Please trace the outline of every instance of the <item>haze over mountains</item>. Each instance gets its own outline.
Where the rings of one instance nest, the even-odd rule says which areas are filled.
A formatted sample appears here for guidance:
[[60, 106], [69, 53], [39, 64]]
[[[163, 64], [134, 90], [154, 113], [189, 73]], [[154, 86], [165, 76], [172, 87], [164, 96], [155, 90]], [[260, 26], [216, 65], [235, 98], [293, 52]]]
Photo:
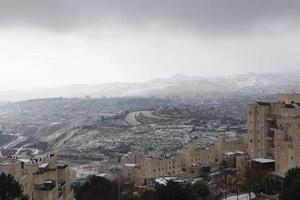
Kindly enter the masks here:
[[230, 94], [235, 95], [248, 95], [255, 94], [259, 96], [261, 94], [265, 95], [289, 92], [289, 93], [300, 92], [300, 72], [295, 73], [275, 74], [259, 74], [253, 73], [240, 75], [212, 77], [207, 78], [187, 76], [180, 74], [175, 75], [170, 78], [161, 78], [139, 83], [126, 83], [120, 82], [91, 85], [86, 84], [78, 85], [72, 85], [65, 87], [39, 90], [25, 91], [5, 91], [0, 93], [0, 102], [13, 101], [20, 101], [29, 99], [42, 98], [63, 97], [67, 98], [74, 97], [84, 97], [88, 96], [93, 98], [106, 97], [138, 97], [136, 96], [146, 97], [153, 96], [163, 98], [192, 98], [196, 97], [201, 99], [202, 96], [221, 95], [226, 95]]
[[[251, 74], [206, 78], [188, 76], [177, 74], [170, 78], [161, 78], [139, 83], [112, 83], [93, 85], [74, 85], [66, 87], [25, 92], [0, 92], [0, 101], [19, 101], [0, 105], [0, 135], [3, 141], [8, 141], [0, 145], [3, 154], [29, 155], [44, 152], [55, 152], [62, 156], [77, 160], [78, 157], [88, 159], [101, 159], [118, 156], [133, 150], [144, 151], [149, 151], [153, 149], [160, 149], [167, 151], [179, 149], [191, 141], [195, 142], [201, 147], [213, 142], [221, 133], [231, 137], [245, 132], [246, 106], [249, 102], [257, 101], [275, 101], [277, 93], [287, 93], [300, 92], [300, 73], [286, 74]], [[14, 139], [18, 142], [11, 143]]]

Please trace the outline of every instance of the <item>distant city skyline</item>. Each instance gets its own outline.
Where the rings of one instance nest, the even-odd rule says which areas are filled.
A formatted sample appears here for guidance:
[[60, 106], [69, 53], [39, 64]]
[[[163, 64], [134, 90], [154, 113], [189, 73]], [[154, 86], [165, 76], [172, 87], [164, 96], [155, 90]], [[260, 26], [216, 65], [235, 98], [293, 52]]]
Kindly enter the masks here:
[[169, 77], [175, 74], [181, 74], [204, 77], [251, 73], [278, 73], [300, 71], [300, 59], [298, 55], [300, 43], [300, 30], [299, 26], [300, 18], [300, 2], [291, 0], [242, 1], [236, 0], [221, 1], [215, 0], [192, 0], [188, 2], [177, 0], [152, 1], [142, 0], [121, 1], [93, 0], [82, 1], [54, 0], [29, 0], [25, 2], [13, 0], [1, 0], [0, 5], [0, 91], [13, 90], [52, 88], [77, 84], [92, 84], [114, 82], [140, 82], [162, 77]]

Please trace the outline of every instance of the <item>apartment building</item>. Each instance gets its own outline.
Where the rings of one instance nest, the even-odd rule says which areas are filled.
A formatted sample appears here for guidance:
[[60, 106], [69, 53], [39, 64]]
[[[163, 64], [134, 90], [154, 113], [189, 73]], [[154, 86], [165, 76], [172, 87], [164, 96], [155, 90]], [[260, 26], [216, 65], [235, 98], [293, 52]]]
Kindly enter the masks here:
[[194, 145], [193, 144], [189, 144], [183, 149], [182, 154], [182, 162], [183, 170], [189, 173], [189, 169], [194, 166], [211, 166], [219, 164], [223, 161], [225, 156], [229, 154], [233, 154], [237, 152], [245, 152], [246, 150], [246, 145], [244, 136], [239, 138], [235, 138], [231, 139], [220, 138], [213, 144], [206, 146], [208, 147], [202, 148], [198, 148]]
[[125, 155], [122, 156], [120, 160], [120, 163], [127, 164], [141, 164], [143, 161], [145, 157], [145, 154], [143, 152], [139, 152], [135, 151], [134, 152], [130, 152]]
[[149, 154], [150, 156], [146, 157], [140, 167], [139, 173], [138, 175], [141, 183], [145, 183], [148, 179], [152, 179], [157, 177], [166, 176], [176, 176], [181, 174], [182, 172], [182, 159], [181, 154], [170, 155], [166, 155], [161, 153], [157, 153], [160, 151], [156, 151]]
[[205, 148], [199, 148], [193, 144], [188, 144], [185, 148], [178, 152], [173, 154], [165, 154], [158, 150], [153, 151], [143, 158], [141, 163], [138, 163], [140, 168], [137, 172], [137, 176], [140, 184], [146, 184], [155, 178], [165, 176], [196, 176], [198, 175], [191, 171], [194, 171], [195, 166], [211, 166], [220, 164], [227, 156], [228, 158], [228, 153], [234, 154], [237, 152], [245, 152], [246, 149], [244, 139], [242, 136], [241, 138], [229, 139], [220, 138], [216, 143], [209, 145]]
[[248, 153], [251, 159], [264, 158], [269, 159], [273, 159], [275, 164], [275, 172], [282, 175], [289, 169], [300, 165], [300, 94], [282, 94], [278, 96], [278, 100], [276, 103], [262, 102], [258, 102], [248, 105], [247, 111], [248, 113], [248, 122], [247, 120], [248, 132], [247, 136], [248, 144]]
[[64, 165], [58, 164], [57, 156], [53, 154], [47, 156], [37, 157], [33, 159], [24, 159], [19, 157], [13, 156], [4, 157], [0, 158], [0, 173], [11, 174], [15, 179], [19, 181], [22, 186], [24, 194], [27, 194], [30, 200], [72, 200], [74, 199], [72, 191], [69, 184], [69, 169], [68, 165]]

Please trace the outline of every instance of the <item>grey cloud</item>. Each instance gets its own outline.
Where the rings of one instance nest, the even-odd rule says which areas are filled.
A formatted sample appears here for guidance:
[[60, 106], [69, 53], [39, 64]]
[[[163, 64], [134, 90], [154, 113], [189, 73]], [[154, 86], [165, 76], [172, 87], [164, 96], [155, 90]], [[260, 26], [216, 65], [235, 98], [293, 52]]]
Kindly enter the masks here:
[[189, 29], [197, 31], [209, 31], [216, 32], [220, 31], [231, 32], [236, 32], [248, 30], [259, 24], [261, 25], [279, 22], [294, 27], [299, 26], [300, 16], [300, 1], [296, 0], [0, 0], [0, 27], [15, 26], [36, 26], [43, 29], [50, 29], [56, 31], [69, 31], [94, 27], [104, 27], [108, 25], [142, 27], [157, 24], [164, 27], [171, 27], [181, 29]]

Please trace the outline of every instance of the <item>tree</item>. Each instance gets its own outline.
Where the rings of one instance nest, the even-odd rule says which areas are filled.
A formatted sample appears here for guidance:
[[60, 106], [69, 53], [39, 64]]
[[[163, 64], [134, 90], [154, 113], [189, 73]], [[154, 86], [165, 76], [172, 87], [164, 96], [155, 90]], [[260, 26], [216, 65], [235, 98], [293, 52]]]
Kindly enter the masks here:
[[300, 185], [300, 168], [298, 167], [297, 167], [289, 170], [288, 171], [286, 174], [285, 179], [284, 177], [283, 187], [280, 194], [280, 199], [285, 200], [292, 200], [299, 199], [300, 195], [300, 189], [299, 191]]
[[170, 200], [168, 199], [177, 200], [183, 200], [181, 199], [188, 200], [202, 200], [206, 199], [209, 194], [209, 189], [207, 185], [205, 183], [199, 182], [192, 184], [182, 184], [171, 181], [170, 181], [165, 185], [159, 185], [157, 189], [157, 199], [160, 200]]
[[118, 198], [118, 186], [117, 184], [106, 179], [101, 177], [92, 176], [89, 180], [82, 185], [78, 187], [74, 188], [76, 200], [117, 200]]
[[[146, 190], [138, 194], [134, 194], [133, 190], [126, 190], [122, 192], [121, 200], [184, 200], [205, 200], [209, 193], [209, 187], [204, 183], [187, 184], [183, 184], [172, 181], [168, 181], [166, 185], [158, 185], [155, 190]], [[82, 185], [77, 186], [73, 188], [75, 192], [75, 196], [77, 200], [118, 200], [118, 185], [115, 183], [105, 179], [101, 177], [92, 176], [89, 180]]]
[[23, 194], [22, 188], [18, 181], [14, 179], [14, 177], [10, 175], [7, 175], [3, 173], [1, 173], [0, 176], [0, 200], [28, 200], [28, 197]]
[[158, 200], [159, 198], [157, 192], [152, 190], [147, 190], [143, 192], [138, 199], [141, 200]]
[[182, 200], [182, 199], [186, 200], [190, 200], [191, 198], [191, 194], [187, 187], [188, 186], [182, 185], [173, 181], [168, 181], [166, 185], [159, 185], [157, 188], [157, 193], [160, 200], [171, 200], [169, 199], [176, 200]]
[[241, 177], [237, 176], [238, 180], [237, 185], [241, 188], [237, 188], [240, 190], [247, 191], [250, 198], [251, 194], [251, 192], [259, 193], [261, 192], [265, 192], [264, 181], [264, 180], [266, 176], [267, 170], [266, 170], [262, 168], [258, 168], [254, 166], [252, 166], [251, 159], [250, 161], [249, 157], [245, 157], [242, 161], [243, 162], [242, 165], [244, 167]]
[[208, 187], [207, 184], [201, 182], [197, 182], [190, 186], [191, 188], [192, 199], [197, 200], [199, 200], [206, 199], [206, 198], [209, 194], [210, 192]]

